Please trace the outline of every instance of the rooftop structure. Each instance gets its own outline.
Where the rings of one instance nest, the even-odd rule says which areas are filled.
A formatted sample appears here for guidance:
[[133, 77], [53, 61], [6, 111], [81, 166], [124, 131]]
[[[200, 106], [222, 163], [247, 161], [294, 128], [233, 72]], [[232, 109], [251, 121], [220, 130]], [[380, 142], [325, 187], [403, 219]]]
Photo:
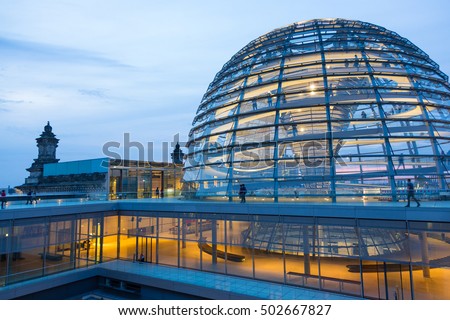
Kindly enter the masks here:
[[[48, 299], [69, 298], [89, 290], [112, 291], [117, 295], [129, 294], [128, 299], [149, 299], [150, 289], [162, 289], [205, 298], [228, 299], [342, 299], [346, 298], [393, 299], [450, 299], [449, 291], [450, 221], [448, 201], [429, 202], [418, 208], [405, 209], [401, 203], [335, 203], [296, 204], [292, 203], [261, 203], [244, 204], [223, 202], [185, 201], [171, 198], [116, 201], [58, 201], [30, 206], [13, 204], [0, 214], [0, 299], [27, 298]], [[140, 263], [136, 260], [142, 255], [144, 260]]]
[[[153, 288], [175, 291], [193, 297], [225, 299], [253, 298], [276, 299], [450, 299], [448, 288], [450, 276], [450, 204], [446, 201], [427, 201], [419, 208], [404, 208], [404, 204], [393, 202], [343, 202], [354, 197], [399, 200], [405, 193], [403, 181], [411, 177], [418, 183], [420, 196], [448, 196], [448, 79], [428, 56], [407, 40], [381, 27], [357, 21], [326, 19], [302, 22], [278, 29], [253, 41], [233, 57], [216, 76], [205, 95], [194, 120], [185, 165], [185, 192], [196, 197], [235, 197], [239, 184], [246, 184], [252, 204], [171, 199], [129, 199], [143, 197], [160, 182], [168, 192], [168, 180], [177, 183], [177, 165], [173, 164], [173, 180], [166, 179], [172, 168], [154, 164], [110, 159], [103, 165], [107, 192], [124, 201], [59, 200], [53, 203], [8, 206], [0, 216], [0, 298], [46, 298], [71, 294], [84, 288], [106, 289], [138, 299], [148, 299]], [[44, 164], [44, 177], [85, 174], [85, 168], [98, 169], [99, 159], [90, 163]], [[299, 206], [297, 201], [316, 200]], [[266, 199], [284, 203], [267, 203]], [[161, 178], [154, 176], [160, 170]]]
[[292, 198], [310, 200], [318, 197], [333, 201], [347, 201], [352, 198], [375, 197], [396, 201], [404, 196], [407, 177], [416, 180], [418, 191], [437, 197], [449, 188], [450, 134], [450, 87], [447, 77], [427, 54], [408, 40], [394, 32], [370, 23], [340, 19], [319, 19], [296, 23], [274, 30], [252, 41], [233, 56], [216, 75], [200, 103], [189, 134], [188, 153], [186, 158], [184, 180], [189, 185], [191, 194], [197, 197], [223, 197], [231, 199], [237, 195], [240, 184], [245, 183], [251, 196], [277, 202]]
[[[27, 184], [17, 187], [25, 191], [31, 188], [39, 194], [52, 194], [55, 198], [59, 194], [83, 194], [92, 199], [129, 199], [159, 197], [172, 197], [180, 195], [181, 187], [182, 165], [173, 163], [115, 159], [103, 158], [91, 159], [44, 164], [42, 170], [39, 184], [31, 185]], [[158, 187], [159, 193], [155, 194]]]
[[172, 162], [175, 164], [183, 164], [184, 153], [183, 152], [180, 147], [179, 143], [177, 142], [173, 152], [171, 154]]
[[[42, 134], [36, 139], [39, 152], [39, 156], [28, 170], [30, 174], [23, 185], [16, 187], [24, 192], [36, 192], [40, 194], [82, 193], [92, 198], [110, 199], [135, 198], [149, 198], [153, 196], [178, 196], [181, 189], [181, 174], [184, 155], [178, 142], [172, 153], [172, 163], [164, 162], [142, 161], [125, 159], [103, 158], [60, 162], [56, 157], [56, 150], [59, 140], [55, 136], [49, 123], [47, 123]], [[158, 187], [158, 195], [155, 192]]]
[[52, 131], [52, 128], [49, 121], [44, 128], [44, 130], [38, 138], [36, 138], [38, 150], [38, 158], [33, 160], [34, 161], [30, 168], [26, 169], [31, 173], [25, 182], [24, 187], [31, 189], [35, 187], [42, 182], [43, 173], [43, 169], [45, 164], [53, 163], [57, 163], [60, 159], [56, 159], [56, 148], [57, 148], [59, 139], [57, 139], [55, 135]]

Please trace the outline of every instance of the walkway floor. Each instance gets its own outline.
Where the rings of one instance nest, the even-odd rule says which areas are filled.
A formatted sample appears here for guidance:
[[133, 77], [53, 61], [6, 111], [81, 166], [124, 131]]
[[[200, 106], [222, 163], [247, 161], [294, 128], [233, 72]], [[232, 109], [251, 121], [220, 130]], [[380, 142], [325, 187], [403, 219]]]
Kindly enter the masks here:
[[344, 295], [297, 287], [237, 277], [194, 270], [184, 269], [145, 263], [135, 263], [117, 260], [101, 264], [102, 268], [136, 274], [144, 277], [148, 277], [205, 288], [217, 290], [260, 299], [283, 300], [350, 300], [359, 299]]
[[[230, 203], [226, 201], [201, 201], [187, 200], [176, 198], [165, 198], [161, 199], [151, 198], [149, 199], [136, 199], [124, 200], [102, 201], [88, 201], [84, 199], [73, 199], [51, 200], [46, 200], [40, 201], [36, 204], [28, 205], [24, 204], [24, 201], [10, 201], [4, 210], [13, 209], [18, 209], [42, 207], [47, 207], [70, 206], [83, 204], [128, 203], [157, 203], [188, 204], [215, 203], [222, 204], [224, 203], [243, 206], [236, 201]], [[375, 207], [396, 207], [398, 208], [405, 207], [405, 201], [396, 202], [384, 201], [361, 201], [341, 202], [333, 203], [325, 201], [310, 202], [294, 201], [296, 199], [292, 199], [293, 201], [275, 203], [271, 202], [255, 201], [248, 200], [246, 204], [282, 205], [286, 204], [290, 205], [295, 204], [301, 205], [328, 206], [338, 206]], [[421, 201], [421, 208], [443, 208], [450, 209], [450, 201]], [[411, 208], [415, 208], [416, 204], [412, 201]]]
[[[13, 284], [0, 288], [0, 299], [13, 299], [17, 292], [26, 291], [26, 287], [35, 288], [34, 290], [51, 288], [51, 284], [62, 285], [71, 283], [87, 276], [91, 277], [101, 275], [113, 278], [119, 274], [123, 280], [164, 289], [180, 292], [211, 299], [254, 299], [263, 300], [267, 299], [274, 300], [354, 300], [359, 298], [316, 290], [231, 276], [200, 271], [145, 263], [141, 263], [118, 260], [114, 260], [86, 268], [77, 269], [30, 280], [23, 283]], [[209, 291], [215, 296], [208, 296]]]

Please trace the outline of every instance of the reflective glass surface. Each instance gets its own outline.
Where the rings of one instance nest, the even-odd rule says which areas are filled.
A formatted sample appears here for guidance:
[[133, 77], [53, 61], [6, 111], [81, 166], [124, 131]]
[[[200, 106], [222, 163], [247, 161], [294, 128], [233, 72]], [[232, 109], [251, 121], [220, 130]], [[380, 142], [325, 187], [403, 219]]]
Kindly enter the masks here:
[[414, 179], [419, 197], [437, 198], [448, 189], [450, 160], [450, 88], [448, 77], [428, 55], [408, 40], [382, 27], [364, 22], [339, 19], [321, 19], [291, 24], [268, 33], [254, 40], [234, 55], [217, 74], [209, 86], [199, 106], [190, 131], [184, 179], [186, 195], [193, 197], [219, 197], [231, 198], [237, 196], [239, 185], [244, 183], [253, 198], [269, 198], [276, 201], [295, 197], [301, 200], [322, 197], [332, 200], [359, 198], [390, 200], [396, 201], [405, 197], [405, 179]]
[[289, 215], [263, 214], [237, 214], [230, 210], [225, 213], [176, 212], [169, 210], [162, 212], [148, 210], [126, 210], [70, 214], [49, 217], [45, 216], [0, 221], [0, 289], [22, 281], [25, 289], [29, 280], [75, 269], [88, 267], [117, 259], [145, 263], [142, 267], [150, 269], [156, 264], [267, 281], [334, 292], [359, 297], [374, 299], [450, 299], [448, 287], [450, 283], [450, 223], [383, 219], [300, 216], [295, 208]]

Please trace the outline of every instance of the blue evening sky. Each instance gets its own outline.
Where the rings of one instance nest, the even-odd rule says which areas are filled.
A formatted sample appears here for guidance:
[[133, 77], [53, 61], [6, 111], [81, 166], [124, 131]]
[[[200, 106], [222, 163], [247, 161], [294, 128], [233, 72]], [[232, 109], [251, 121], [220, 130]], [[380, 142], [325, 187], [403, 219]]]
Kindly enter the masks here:
[[[148, 160], [148, 142], [154, 142], [154, 161], [162, 160], [162, 142], [172, 142], [178, 133], [181, 143], [185, 141], [200, 100], [214, 76], [235, 53], [252, 40], [276, 28], [295, 22], [317, 18], [341, 18], [361, 20], [383, 26], [407, 38], [428, 53], [446, 74], [450, 74], [450, 0], [420, 0], [400, 1], [388, 0], [366, 1], [343, 0], [337, 1], [271, 0], [183, 1], [129, 0], [0, 0], [0, 187], [21, 185], [29, 174], [26, 170], [37, 156], [35, 139], [41, 133], [46, 122], [50, 120], [54, 132], [60, 140], [56, 156], [64, 161], [103, 157], [102, 146], [113, 140], [124, 145], [124, 134], [128, 133], [132, 141], [141, 142], [145, 147], [144, 160]], [[137, 153], [132, 151], [132, 158], [137, 158]], [[114, 151], [123, 155], [124, 149]]]

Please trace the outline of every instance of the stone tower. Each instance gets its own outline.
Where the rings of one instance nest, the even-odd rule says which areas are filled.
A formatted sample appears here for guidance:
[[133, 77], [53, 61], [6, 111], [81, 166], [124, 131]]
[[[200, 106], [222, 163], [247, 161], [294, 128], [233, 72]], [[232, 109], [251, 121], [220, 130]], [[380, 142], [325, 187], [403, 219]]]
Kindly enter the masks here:
[[177, 143], [174, 150], [171, 154], [172, 159], [172, 163], [177, 164], [183, 164], [183, 160], [184, 154], [180, 147], [179, 143], [177, 141]]
[[25, 169], [30, 172], [29, 178], [26, 178], [25, 184], [28, 185], [38, 184], [41, 180], [43, 174], [43, 170], [44, 164], [55, 163], [59, 161], [59, 159], [56, 159], [56, 148], [57, 148], [59, 139], [56, 138], [54, 133], [52, 132], [52, 128], [48, 122], [40, 136], [41, 137], [36, 138], [38, 150], [38, 158], [33, 160], [34, 161], [30, 168]]

